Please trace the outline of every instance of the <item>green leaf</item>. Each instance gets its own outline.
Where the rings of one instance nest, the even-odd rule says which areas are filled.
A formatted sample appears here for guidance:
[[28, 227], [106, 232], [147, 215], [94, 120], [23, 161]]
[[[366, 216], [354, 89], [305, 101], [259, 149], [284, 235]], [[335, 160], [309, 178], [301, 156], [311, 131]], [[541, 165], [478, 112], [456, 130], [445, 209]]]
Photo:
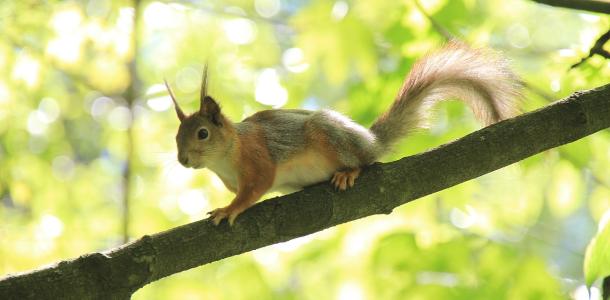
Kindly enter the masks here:
[[584, 261], [584, 271], [586, 284], [589, 288], [597, 279], [610, 275], [610, 217], [610, 210], [608, 210], [600, 222], [598, 233], [592, 239], [587, 248]]

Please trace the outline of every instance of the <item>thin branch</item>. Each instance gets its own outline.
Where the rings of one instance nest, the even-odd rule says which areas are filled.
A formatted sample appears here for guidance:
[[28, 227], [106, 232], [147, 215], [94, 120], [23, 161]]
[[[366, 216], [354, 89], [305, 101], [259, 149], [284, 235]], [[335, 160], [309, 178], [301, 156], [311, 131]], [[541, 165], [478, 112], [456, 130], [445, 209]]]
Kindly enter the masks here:
[[605, 44], [609, 39], [610, 41], [610, 28], [609, 30], [598, 38], [591, 49], [590, 50], [588, 55], [580, 60], [579, 62], [571, 66], [570, 69], [576, 68], [587, 60], [594, 55], [597, 54], [607, 59], [610, 59], [610, 52], [609, 52], [604, 49], [603, 48]]
[[539, 3], [557, 7], [560, 7], [573, 9], [599, 13], [610, 14], [610, 2], [601, 0], [531, 0], [538, 3]]
[[84, 299], [128, 299], [132, 293], [149, 283], [179, 272], [276, 243], [285, 241], [374, 214], [390, 214], [395, 207], [493, 171], [551, 148], [572, 142], [610, 126], [610, 84], [596, 89], [578, 93], [541, 109], [489, 126], [453, 142], [424, 153], [404, 158], [391, 163], [377, 164], [365, 168], [355, 187], [345, 192], [335, 192], [328, 183], [318, 184], [296, 193], [263, 201], [244, 212], [230, 228], [225, 221], [216, 227], [208, 220], [202, 220], [142, 238], [130, 244], [101, 253], [89, 254], [42, 269], [0, 279], [0, 299], [71, 298]]
[[455, 36], [448, 30], [429, 15], [418, 0], [414, 0], [415, 4], [420, 12], [421, 13], [425, 16], [432, 25], [437, 32], [441, 35], [447, 40], [450, 40], [455, 39]]

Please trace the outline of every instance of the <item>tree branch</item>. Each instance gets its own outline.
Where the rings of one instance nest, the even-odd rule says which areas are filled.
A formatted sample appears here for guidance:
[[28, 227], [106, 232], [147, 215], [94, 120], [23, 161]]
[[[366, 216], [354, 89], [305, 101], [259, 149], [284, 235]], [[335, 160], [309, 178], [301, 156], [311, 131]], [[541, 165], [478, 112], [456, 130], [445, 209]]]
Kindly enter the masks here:
[[610, 2], [601, 0], [531, 0], [535, 2], [552, 6], [574, 9], [600, 13], [610, 14]]
[[378, 163], [366, 168], [354, 188], [344, 192], [335, 192], [328, 183], [321, 183], [296, 193], [264, 201], [249, 209], [240, 216], [232, 228], [225, 221], [216, 227], [206, 219], [142, 238], [132, 243], [101, 253], [90, 254], [41, 269], [0, 279], [0, 299], [70, 298], [81, 299], [126, 299], [138, 289], [151, 282], [182, 271], [269, 245], [309, 234], [340, 224], [375, 214], [390, 214], [395, 207], [490, 172], [551, 148], [574, 141], [610, 126], [610, 84], [596, 89], [578, 93], [541, 109], [490, 126], [430, 151], [384, 164]]
[[610, 52], [609, 52], [604, 49], [603, 48], [605, 43], [609, 40], [610, 40], [610, 28], [609, 30], [598, 38], [590, 50], [588, 55], [580, 60], [579, 62], [571, 66], [570, 69], [576, 68], [587, 60], [594, 55], [597, 54], [607, 59], [610, 59]]

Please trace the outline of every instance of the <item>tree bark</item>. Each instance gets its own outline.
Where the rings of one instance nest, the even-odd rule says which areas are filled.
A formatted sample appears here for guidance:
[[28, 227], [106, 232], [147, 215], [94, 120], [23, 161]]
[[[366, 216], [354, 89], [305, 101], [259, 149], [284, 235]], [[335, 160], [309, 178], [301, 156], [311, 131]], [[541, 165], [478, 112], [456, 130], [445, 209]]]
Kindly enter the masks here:
[[217, 227], [208, 220], [198, 221], [149, 236], [106, 252], [88, 254], [71, 261], [64, 261], [52, 266], [22, 274], [11, 275], [0, 280], [0, 299], [128, 299], [132, 293], [149, 283], [182, 271], [265, 246], [313, 233], [340, 224], [375, 214], [389, 214], [397, 206], [490, 172], [551, 148], [574, 141], [610, 126], [610, 84], [592, 90], [579, 92], [565, 99], [538, 110], [489, 126], [455, 141], [427, 152], [408, 157], [389, 163], [377, 163], [364, 169], [355, 187], [344, 192], [335, 192], [328, 182], [318, 184], [296, 193], [263, 201], [244, 212], [232, 228], [224, 221]]
[[574, 9], [592, 12], [602, 13], [606, 14], [610, 14], [610, 2], [601, 0], [532, 0], [535, 2], [553, 6]]

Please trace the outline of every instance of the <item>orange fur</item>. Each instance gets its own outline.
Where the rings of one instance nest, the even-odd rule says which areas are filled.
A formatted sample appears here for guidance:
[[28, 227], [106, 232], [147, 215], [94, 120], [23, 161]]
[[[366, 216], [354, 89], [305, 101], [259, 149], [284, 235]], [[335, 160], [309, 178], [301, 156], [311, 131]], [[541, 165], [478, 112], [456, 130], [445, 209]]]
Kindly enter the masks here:
[[[266, 147], [263, 143], [264, 137], [260, 128], [253, 128], [252, 134], [238, 136], [231, 157], [233, 164], [238, 170], [236, 170], [237, 178], [237, 185], [236, 195], [232, 202], [226, 207], [217, 209], [210, 213], [213, 218], [213, 223], [218, 224], [223, 218], [228, 218], [231, 226], [238, 215], [258, 201], [269, 189], [272, 185], [275, 178], [276, 168]], [[235, 189], [227, 185], [225, 180], [221, 177], [228, 189], [233, 190]]]
[[[314, 145], [320, 158], [324, 158], [329, 166], [329, 169], [340, 170], [334, 173], [331, 182], [338, 190], [345, 190], [349, 187], [354, 187], [355, 179], [359, 176], [361, 169], [359, 168], [351, 168], [341, 163], [339, 159], [337, 151], [333, 145], [329, 142], [329, 138], [325, 132], [312, 130], [312, 133], [308, 135], [309, 141], [308, 145]], [[360, 161], [365, 161], [367, 155], [360, 150], [354, 147], [350, 147], [350, 151], [356, 155]]]
[[327, 135], [324, 131], [318, 130], [309, 123], [305, 123], [305, 142], [306, 148], [281, 163], [277, 166], [276, 179], [274, 183], [274, 187], [284, 187], [280, 191], [289, 192], [300, 189], [305, 186], [309, 185], [329, 179], [333, 172], [342, 167], [335, 147], [331, 144]]
[[325, 162], [337, 169], [342, 167], [339, 159], [337, 151], [334, 146], [330, 143], [329, 138], [325, 132], [317, 130], [313, 127], [311, 123], [306, 123], [305, 128], [307, 140], [307, 144], [309, 145], [327, 161]]

